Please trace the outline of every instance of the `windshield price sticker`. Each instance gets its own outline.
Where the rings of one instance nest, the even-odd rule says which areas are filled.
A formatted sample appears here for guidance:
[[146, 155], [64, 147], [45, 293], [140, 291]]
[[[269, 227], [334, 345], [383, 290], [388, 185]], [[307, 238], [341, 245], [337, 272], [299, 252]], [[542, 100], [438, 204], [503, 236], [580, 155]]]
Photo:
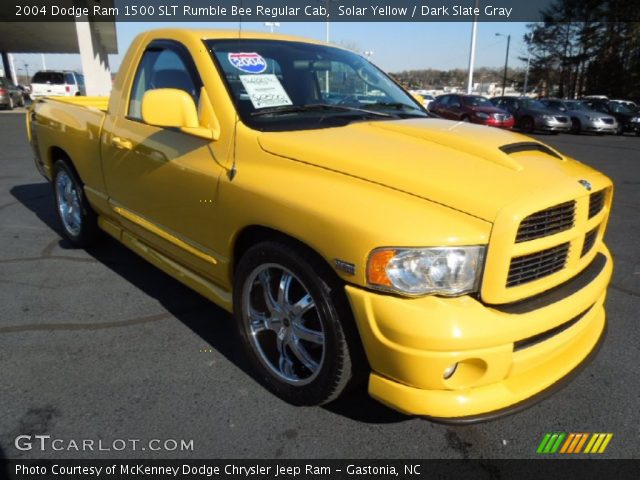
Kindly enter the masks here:
[[241, 71], [248, 73], [252, 73], [256, 74], [264, 72], [267, 68], [267, 63], [263, 57], [257, 53], [253, 52], [249, 53], [243, 52], [228, 54], [228, 59], [232, 66]]
[[276, 75], [270, 74], [262, 75], [240, 75], [239, 77], [255, 109], [288, 105], [292, 105], [290, 98], [282, 86]]

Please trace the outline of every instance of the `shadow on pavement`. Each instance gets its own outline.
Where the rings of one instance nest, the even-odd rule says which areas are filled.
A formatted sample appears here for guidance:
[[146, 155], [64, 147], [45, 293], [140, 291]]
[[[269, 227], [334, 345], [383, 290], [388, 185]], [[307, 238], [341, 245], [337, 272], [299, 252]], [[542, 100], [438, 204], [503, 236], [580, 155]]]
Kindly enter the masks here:
[[[147, 262], [116, 241], [105, 235], [105, 240], [87, 250], [88, 254], [120, 276], [135, 287], [157, 300], [166, 310], [254, 380], [258, 381], [245, 357], [232, 316], [203, 297]], [[374, 401], [363, 391], [353, 393], [324, 407], [329, 411], [358, 421], [370, 423], [391, 423], [411, 419]], [[59, 226], [54, 207], [51, 187], [47, 182], [15, 186], [10, 191], [15, 198], [37, 216], [41, 221], [59, 235]], [[61, 238], [58, 245], [63, 249], [75, 249], [70, 244]]]

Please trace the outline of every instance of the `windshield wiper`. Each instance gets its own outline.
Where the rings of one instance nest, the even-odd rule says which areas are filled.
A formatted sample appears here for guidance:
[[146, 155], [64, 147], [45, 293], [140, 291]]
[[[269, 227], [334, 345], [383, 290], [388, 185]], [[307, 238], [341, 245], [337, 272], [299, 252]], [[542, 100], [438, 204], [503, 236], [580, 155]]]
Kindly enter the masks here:
[[368, 105], [368, 108], [381, 108], [402, 109], [406, 109], [418, 111], [423, 112], [423, 110], [418, 107], [403, 103], [399, 102], [378, 102]]
[[262, 109], [251, 113], [251, 116], [257, 116], [272, 115], [303, 112], [324, 111], [351, 112], [384, 117], [393, 117], [394, 115], [387, 113], [365, 109], [340, 105], [326, 104], [308, 104], [306, 105], [286, 105]]

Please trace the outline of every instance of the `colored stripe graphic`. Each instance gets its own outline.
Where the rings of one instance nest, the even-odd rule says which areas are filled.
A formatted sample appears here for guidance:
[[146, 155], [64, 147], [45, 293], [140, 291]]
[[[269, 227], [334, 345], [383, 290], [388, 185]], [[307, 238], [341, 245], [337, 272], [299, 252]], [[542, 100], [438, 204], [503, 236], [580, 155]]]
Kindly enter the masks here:
[[588, 433], [582, 433], [581, 436], [581, 438], [577, 445], [576, 444], [575, 450], [573, 453], [577, 454], [580, 453], [589, 435]]
[[564, 454], [577, 454], [581, 453], [590, 454], [602, 454], [606, 449], [613, 436], [613, 433], [579, 433], [551, 432], [545, 434], [540, 443], [537, 449], [537, 454], [553, 454], [557, 453]]
[[548, 454], [552, 454], [556, 453], [562, 443], [562, 441], [565, 437], [567, 433], [561, 432], [556, 432], [554, 433], [547, 433], [543, 438], [537, 450], [537, 453]]

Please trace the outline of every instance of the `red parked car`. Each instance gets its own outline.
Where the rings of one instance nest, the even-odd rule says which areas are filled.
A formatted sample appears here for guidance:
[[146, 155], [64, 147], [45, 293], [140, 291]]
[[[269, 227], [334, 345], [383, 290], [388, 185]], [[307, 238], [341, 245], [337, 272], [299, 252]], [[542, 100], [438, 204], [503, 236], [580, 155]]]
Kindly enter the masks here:
[[510, 129], [514, 126], [515, 121], [513, 116], [508, 112], [495, 107], [489, 100], [481, 96], [475, 95], [451, 94], [447, 94], [436, 97], [429, 105], [429, 111], [434, 113], [443, 118], [448, 119], [469, 122], [503, 128]]

